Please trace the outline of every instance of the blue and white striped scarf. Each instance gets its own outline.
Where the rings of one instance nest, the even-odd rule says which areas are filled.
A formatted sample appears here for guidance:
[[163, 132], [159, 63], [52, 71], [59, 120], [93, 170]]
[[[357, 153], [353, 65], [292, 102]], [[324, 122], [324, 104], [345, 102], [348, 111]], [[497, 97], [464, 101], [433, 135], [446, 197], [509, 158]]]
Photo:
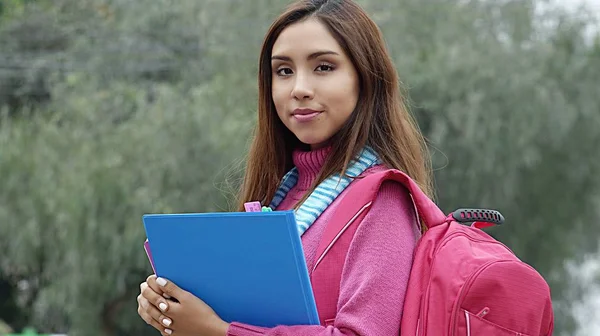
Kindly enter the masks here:
[[[353, 178], [359, 176], [367, 169], [381, 163], [378, 156], [371, 148], [365, 147], [360, 153], [357, 159], [350, 162], [345, 175], [335, 174], [327, 178], [317, 186], [315, 190], [310, 195], [295, 212], [299, 235], [301, 235], [311, 226], [322, 213], [340, 194], [351, 182]], [[272, 209], [276, 209], [286, 196], [289, 191], [295, 186], [298, 180], [298, 170], [294, 166], [283, 178], [278, 190], [269, 206]]]

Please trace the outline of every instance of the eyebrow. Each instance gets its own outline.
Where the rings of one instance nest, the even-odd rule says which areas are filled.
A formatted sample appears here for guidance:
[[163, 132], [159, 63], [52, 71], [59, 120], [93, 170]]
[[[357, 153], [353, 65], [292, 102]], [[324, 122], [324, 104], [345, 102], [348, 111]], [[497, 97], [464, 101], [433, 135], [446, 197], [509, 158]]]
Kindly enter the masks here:
[[[312, 60], [321, 56], [326, 55], [340, 55], [336, 52], [332, 51], [318, 51], [310, 54], [307, 59]], [[275, 55], [271, 57], [271, 60], [274, 60], [291, 61], [291, 58], [287, 56], [279, 55]]]

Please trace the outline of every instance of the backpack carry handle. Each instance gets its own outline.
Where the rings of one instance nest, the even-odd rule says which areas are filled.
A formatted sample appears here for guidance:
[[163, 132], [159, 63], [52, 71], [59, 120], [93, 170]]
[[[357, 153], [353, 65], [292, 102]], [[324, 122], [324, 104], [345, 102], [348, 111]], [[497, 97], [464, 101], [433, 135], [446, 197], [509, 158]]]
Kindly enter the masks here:
[[458, 209], [451, 214], [454, 220], [460, 223], [477, 222], [485, 222], [494, 224], [499, 225], [504, 223], [504, 218], [502, 214], [498, 211], [489, 209]]

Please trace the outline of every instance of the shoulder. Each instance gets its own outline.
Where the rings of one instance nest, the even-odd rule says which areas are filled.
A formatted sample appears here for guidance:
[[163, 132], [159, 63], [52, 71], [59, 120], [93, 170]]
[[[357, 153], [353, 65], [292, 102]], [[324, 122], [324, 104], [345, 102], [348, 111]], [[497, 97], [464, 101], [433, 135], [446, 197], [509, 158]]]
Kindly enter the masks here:
[[[373, 202], [387, 202], [391, 201], [403, 205], [412, 207], [413, 203], [408, 190], [402, 183], [390, 180], [385, 180], [382, 184]], [[389, 168], [383, 165], [376, 165], [365, 170], [356, 181], [351, 184], [350, 187], [356, 186], [360, 183], [360, 179], [373, 174], [389, 170]]]
[[[385, 180], [381, 185], [374, 199], [368, 214], [363, 221], [368, 222], [383, 223], [386, 228], [390, 229], [390, 222], [396, 223], [397, 228], [403, 230], [410, 230], [415, 229], [420, 232], [414, 203], [408, 190], [404, 185], [399, 182], [389, 180]], [[378, 165], [368, 169], [361, 175], [362, 177], [387, 170], [388, 168], [382, 165]]]

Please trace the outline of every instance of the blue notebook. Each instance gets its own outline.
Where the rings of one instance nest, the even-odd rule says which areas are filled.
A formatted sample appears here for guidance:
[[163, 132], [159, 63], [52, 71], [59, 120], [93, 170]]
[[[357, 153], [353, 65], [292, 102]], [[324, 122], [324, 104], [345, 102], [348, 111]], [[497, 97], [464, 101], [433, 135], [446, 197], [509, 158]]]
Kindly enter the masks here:
[[226, 322], [239, 322], [262, 327], [273, 327], [279, 325], [319, 325], [319, 319], [293, 211], [277, 211], [273, 212], [234, 212], [191, 214], [152, 214], [142, 216], [157, 276], [164, 277], [203, 300]]

